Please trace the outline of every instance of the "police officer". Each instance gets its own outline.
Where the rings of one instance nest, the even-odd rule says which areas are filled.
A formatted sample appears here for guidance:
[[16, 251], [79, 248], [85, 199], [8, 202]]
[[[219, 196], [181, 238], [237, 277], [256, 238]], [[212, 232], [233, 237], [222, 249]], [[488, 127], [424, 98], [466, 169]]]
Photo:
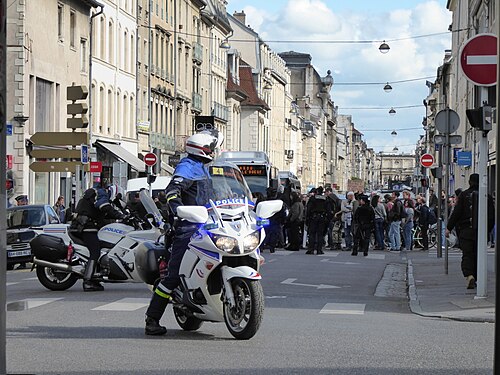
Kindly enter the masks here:
[[319, 186], [316, 190], [316, 194], [309, 199], [306, 209], [306, 222], [308, 229], [308, 249], [305, 254], [314, 254], [314, 250], [319, 255], [324, 253], [322, 249], [324, 242], [325, 230], [328, 223], [328, 217], [331, 217], [333, 209], [331, 201], [326, 198], [323, 194], [323, 187]]
[[[184, 205], [205, 205], [208, 201], [208, 197], [202, 197], [207, 191], [209, 180], [209, 174], [205, 165], [213, 159], [216, 149], [222, 142], [222, 136], [218, 137], [212, 134], [202, 132], [190, 136], [186, 142], [186, 151], [188, 155], [180, 161], [175, 170], [171, 181], [166, 189], [166, 198], [174, 216], [177, 216], [177, 207]], [[159, 324], [161, 318], [171, 298], [171, 292], [180, 284], [179, 271], [180, 263], [188, 246], [190, 238], [197, 229], [197, 226], [182, 220], [176, 226], [168, 268], [167, 276], [158, 284], [153, 293], [146, 315], [145, 335], [164, 335], [168, 330]]]
[[[478, 232], [477, 223], [477, 211], [475, 217], [473, 217], [473, 206], [477, 198], [479, 187], [479, 174], [471, 174], [469, 178], [469, 188], [462, 192], [459, 196], [454, 209], [448, 221], [446, 232], [447, 238], [451, 230], [456, 226], [459, 240], [459, 245], [462, 251], [462, 256], [461, 267], [463, 275], [466, 279], [466, 285], [467, 289], [473, 289], [476, 287], [477, 271], [477, 236]], [[494, 207], [492, 197], [488, 194], [488, 231], [494, 226]]]
[[84, 192], [83, 196], [78, 203], [75, 211], [77, 215], [74, 221], [75, 224], [79, 223], [83, 226], [80, 235], [90, 252], [90, 258], [85, 269], [84, 275], [83, 288], [84, 291], [101, 291], [105, 289], [98, 281], [92, 280], [100, 254], [100, 245], [97, 233], [101, 227], [116, 219], [122, 219], [126, 216], [119, 211], [113, 208], [109, 201], [109, 195], [106, 189], [102, 188], [89, 188]]

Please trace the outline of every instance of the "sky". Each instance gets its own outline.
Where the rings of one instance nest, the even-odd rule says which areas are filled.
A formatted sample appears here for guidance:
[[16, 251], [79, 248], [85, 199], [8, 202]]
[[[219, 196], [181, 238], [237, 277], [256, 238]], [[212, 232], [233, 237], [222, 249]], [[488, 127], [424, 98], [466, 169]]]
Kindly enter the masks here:
[[[351, 115], [356, 128], [363, 133], [367, 146], [377, 151], [391, 152], [396, 145], [400, 153], [413, 153], [420, 135], [424, 134], [422, 123], [425, 113], [423, 102], [429, 92], [426, 81], [435, 82], [438, 67], [442, 65], [446, 48], [451, 50], [451, 34], [448, 30], [453, 15], [446, 8], [447, 0], [240, 0], [228, 0], [227, 10], [230, 14], [244, 10], [246, 14], [246, 23], [260, 35], [276, 52], [291, 51], [309, 53], [312, 57], [312, 63], [321, 76], [325, 76], [330, 69], [335, 83], [330, 93], [340, 115]], [[378, 49], [384, 39], [389, 45], [391, 50], [383, 55]], [[392, 91], [387, 93], [382, 89], [388, 81], [392, 87]], [[392, 106], [396, 111], [395, 115], [388, 115]], [[396, 137], [390, 134], [396, 129]]]

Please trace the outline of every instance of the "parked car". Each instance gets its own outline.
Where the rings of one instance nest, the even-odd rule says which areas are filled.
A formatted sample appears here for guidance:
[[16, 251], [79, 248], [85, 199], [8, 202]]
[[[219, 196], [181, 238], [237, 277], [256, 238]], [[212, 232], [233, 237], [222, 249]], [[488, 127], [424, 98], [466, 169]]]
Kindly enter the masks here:
[[12, 270], [16, 264], [30, 262], [32, 258], [31, 250], [29, 242], [37, 235], [43, 232], [45, 226], [51, 224], [59, 224], [60, 221], [54, 209], [49, 205], [38, 204], [40, 205], [28, 205], [11, 207], [7, 209], [7, 269]]

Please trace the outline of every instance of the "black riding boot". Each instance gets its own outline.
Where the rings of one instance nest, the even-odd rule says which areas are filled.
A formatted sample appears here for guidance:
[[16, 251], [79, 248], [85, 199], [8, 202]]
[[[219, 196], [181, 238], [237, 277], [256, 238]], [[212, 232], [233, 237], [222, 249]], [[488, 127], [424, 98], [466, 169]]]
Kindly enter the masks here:
[[89, 260], [85, 269], [84, 275], [83, 288], [84, 292], [91, 291], [103, 291], [104, 287], [97, 281], [93, 280], [91, 280], [94, 274], [97, 265], [97, 261], [95, 260]]
[[146, 312], [146, 316], [145, 335], [163, 335], [167, 333], [167, 329], [159, 324], [159, 322], [169, 302], [169, 298], [165, 298], [154, 292], [152, 297], [148, 308]]

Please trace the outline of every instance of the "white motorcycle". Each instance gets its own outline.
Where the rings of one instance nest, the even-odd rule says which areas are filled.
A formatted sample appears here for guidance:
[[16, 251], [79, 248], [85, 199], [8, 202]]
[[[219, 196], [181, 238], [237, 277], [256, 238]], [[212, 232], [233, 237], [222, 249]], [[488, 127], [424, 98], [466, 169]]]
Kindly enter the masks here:
[[[149, 225], [145, 225], [143, 221], [133, 217], [128, 218], [124, 223], [117, 222], [103, 226], [98, 232], [101, 248], [95, 280], [102, 282], [112, 282], [116, 283], [129, 282], [143, 282], [143, 276], [141, 276], [135, 263], [135, 254], [139, 249], [144, 248], [156, 255], [156, 262], [149, 267], [151, 274], [148, 279], [159, 278], [159, 259], [165, 252], [162, 230], [160, 228], [163, 224], [160, 213], [146, 192], [142, 192], [141, 198], [149, 199], [146, 210], [150, 213]], [[45, 226], [42, 234], [35, 237], [30, 243], [33, 255], [33, 265], [36, 269], [37, 278], [44, 287], [56, 291], [65, 290], [73, 286], [84, 274], [85, 268], [90, 256], [90, 252], [81, 238], [69, 231], [69, 225], [54, 224]]]
[[[180, 286], [173, 291], [172, 296], [173, 311], [177, 322], [182, 329], [192, 331], [199, 329], [203, 321], [218, 322], [225, 322], [228, 330], [237, 339], [249, 339], [255, 335], [262, 321], [264, 306], [264, 296], [260, 282], [259, 268], [264, 259], [260, 254], [259, 248], [265, 237], [264, 226], [270, 223], [268, 218], [281, 210], [283, 202], [279, 200], [261, 202], [254, 212], [254, 205], [250, 200], [251, 194], [246, 183], [237, 166], [233, 164], [215, 162], [208, 167], [210, 175], [206, 189], [198, 189], [209, 201], [208, 206], [181, 206], [176, 210], [179, 218], [198, 225], [197, 231], [192, 235], [188, 248], [181, 262], [179, 273], [181, 280]], [[145, 257], [144, 250], [140, 249], [137, 254], [137, 259]], [[146, 262], [137, 261], [138, 267]]]

